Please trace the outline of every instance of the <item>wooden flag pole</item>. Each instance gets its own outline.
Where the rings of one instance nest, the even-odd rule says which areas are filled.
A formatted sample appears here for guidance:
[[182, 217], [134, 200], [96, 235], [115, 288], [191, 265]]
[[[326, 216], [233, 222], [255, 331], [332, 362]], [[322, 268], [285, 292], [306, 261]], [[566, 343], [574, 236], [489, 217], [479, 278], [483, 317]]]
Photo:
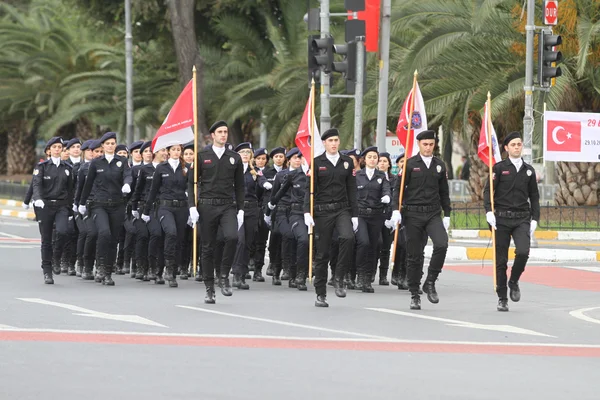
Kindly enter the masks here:
[[[487, 130], [488, 152], [489, 181], [491, 209], [492, 213], [494, 213], [494, 197], [493, 174], [493, 152], [492, 131], [491, 108], [491, 95], [488, 90], [487, 99], [487, 108], [486, 112], [487, 124], [486, 126]], [[496, 290], [497, 285], [496, 268], [496, 241], [495, 228], [491, 228], [492, 246], [493, 277], [494, 290]]]
[[[411, 134], [412, 128], [412, 120], [416, 95], [416, 90], [418, 74], [418, 70], [415, 70], [414, 75], [412, 92], [412, 96], [411, 100], [408, 126], [407, 133], [405, 155], [403, 161], [403, 165], [400, 188], [399, 193], [399, 210], [401, 213], [402, 207], [402, 201], [404, 192], [404, 188], [406, 173], [406, 168], [408, 156], [408, 151], [415, 143], [409, 142]], [[394, 268], [396, 249], [396, 244], [398, 239], [399, 223], [395, 228], [394, 239], [392, 249], [391, 270], [392, 272]]]
[[[314, 99], [315, 89], [315, 82], [313, 77], [311, 83], [310, 102], [311, 104], [309, 108], [309, 118], [308, 125], [311, 148], [310, 153], [310, 167], [311, 171], [310, 176], [310, 214], [314, 221], [313, 213], [314, 213], [314, 169], [313, 171], [314, 163], [314, 111], [315, 103]], [[312, 282], [313, 256], [313, 240], [314, 235], [313, 231], [313, 227], [309, 227], [309, 267], [308, 276], [309, 282]]]
[[[195, 65], [193, 68], [193, 105], [194, 127], [194, 148], [195, 156], [194, 160], [197, 160], [198, 148], [198, 129], [197, 112], [198, 108], [197, 99], [197, 71]], [[198, 234], [197, 229], [198, 223], [196, 223], [193, 228], [193, 245], [192, 243], [193, 253], [192, 257], [193, 259], [193, 276], [196, 277], [197, 265], [198, 252], [197, 245], [197, 236]], [[196, 204], [198, 191], [197, 185], [198, 183], [198, 171], [195, 165], [193, 165], [194, 177], [193, 175], [194, 183], [194, 194], [193, 192], [194, 200], [194, 204]]]

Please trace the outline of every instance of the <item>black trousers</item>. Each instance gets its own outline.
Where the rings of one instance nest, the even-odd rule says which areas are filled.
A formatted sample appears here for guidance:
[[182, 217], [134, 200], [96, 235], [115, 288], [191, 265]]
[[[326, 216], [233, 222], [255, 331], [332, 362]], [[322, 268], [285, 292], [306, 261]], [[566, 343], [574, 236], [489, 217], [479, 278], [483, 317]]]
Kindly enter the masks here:
[[85, 261], [92, 262], [96, 257], [96, 251], [97, 245], [98, 231], [95, 223], [93, 217], [86, 215], [82, 218], [85, 224], [86, 234], [84, 246], [84, 251], [83, 255]]
[[291, 229], [295, 242], [295, 259], [291, 261], [296, 267], [296, 274], [306, 279], [308, 273], [309, 251], [309, 240], [308, 229], [304, 222], [304, 218], [303, 214], [298, 214], [292, 213], [289, 218], [289, 222], [291, 225]]
[[130, 214], [125, 216], [124, 228], [126, 232], [125, 236], [124, 245], [124, 262], [127, 264], [134, 258], [135, 250], [136, 235], [137, 231], [134, 225], [134, 219]]
[[257, 234], [254, 243], [254, 258], [255, 268], [263, 268], [265, 260], [266, 246], [269, 236], [269, 228], [264, 220], [264, 214], [261, 209], [259, 213], [258, 228]]
[[150, 234], [149, 233], [148, 224], [144, 222], [141, 218], [136, 218], [133, 222], [136, 231], [135, 254], [139, 265], [140, 264], [145, 265], [148, 259], [149, 243]]
[[66, 206], [51, 206], [48, 201], [44, 208], [40, 208], [36, 207], [36, 215], [38, 223], [40, 227], [41, 237], [41, 266], [44, 272], [52, 272], [53, 245], [52, 242], [53, 230], [56, 226], [56, 243], [54, 251], [58, 253], [56, 258], [60, 259], [66, 243], [69, 233], [68, 223], [69, 211]]
[[249, 207], [244, 209], [244, 223], [238, 233], [238, 240], [233, 265], [232, 267], [234, 274], [241, 274], [245, 275], [248, 271], [248, 264], [250, 257], [250, 249], [254, 242], [258, 228], [258, 223], [259, 211], [258, 207]]
[[125, 205], [101, 206], [96, 205], [92, 209], [92, 215], [98, 232], [97, 249], [97, 255], [96, 259], [99, 261], [104, 261], [104, 265], [111, 269], [114, 264], [116, 259], [116, 255], [118, 240], [118, 236], [123, 227]]
[[118, 248], [116, 261], [117, 265], [121, 267], [123, 266], [124, 258], [125, 246], [126, 230], [124, 225], [126, 221], [126, 219], [124, 215], [123, 217], [123, 222], [124, 222], [121, 229], [120, 230], [118, 238]]
[[384, 222], [384, 216], [381, 214], [364, 217], [359, 215], [358, 222], [358, 230], [356, 233], [356, 239], [357, 255], [356, 260], [358, 274], [370, 279], [375, 274], [377, 263], [377, 250], [379, 246], [379, 240]]
[[71, 210], [69, 210], [68, 225], [67, 223], [68, 228], [67, 239], [66, 237], [65, 245], [63, 250], [61, 264], [66, 266], [71, 267], [75, 265], [76, 259], [78, 236], [77, 226], [75, 218], [72, 214]]
[[315, 289], [317, 295], [326, 295], [326, 285], [331, 242], [333, 237], [333, 231], [337, 228], [339, 245], [339, 253], [338, 260], [335, 271], [335, 278], [341, 281], [353, 262], [353, 255], [355, 239], [351, 221], [351, 216], [349, 210], [339, 210], [331, 212], [320, 212], [315, 215], [315, 235], [314, 240], [318, 243], [315, 261], [315, 279], [314, 283]]
[[77, 242], [76, 255], [77, 259], [83, 259], [84, 255], [85, 243], [88, 232], [87, 227], [82, 215], [78, 214], [74, 217], [78, 232], [77, 237]]
[[[394, 237], [394, 232], [385, 226], [382, 226], [380, 245], [378, 253], [379, 263], [380, 270], [388, 270], [389, 266], [391, 252], [391, 248]], [[384, 220], [385, 223], [385, 217]]]
[[403, 222], [406, 228], [407, 244], [407, 274], [409, 289], [412, 294], [418, 294], [422, 273], [422, 267], [424, 260], [423, 249], [427, 240], [427, 236], [433, 241], [433, 250], [432, 255], [428, 269], [428, 279], [435, 280], [441, 272], [444, 264], [448, 246], [448, 235], [443, 225], [441, 217], [439, 212], [424, 213], [405, 211], [403, 217]]
[[507, 299], [507, 270], [508, 254], [511, 237], [513, 238], [515, 245], [515, 257], [511, 271], [510, 281], [514, 282], [518, 282], [525, 269], [530, 250], [530, 218], [526, 218], [512, 219], [497, 217], [496, 244], [496, 291], [499, 298]]
[[275, 213], [271, 214], [272, 218], [272, 226], [270, 234], [268, 251], [269, 249], [269, 259], [273, 270], [277, 269], [280, 270], [282, 262], [282, 237], [276, 228], [276, 222], [279, 214], [285, 213], [285, 211], [277, 211], [277, 209]]
[[218, 205], [199, 204], [198, 210], [200, 215], [200, 223], [202, 242], [202, 255], [203, 277], [205, 282], [210, 282], [214, 281], [214, 274], [213, 272], [215, 267], [214, 250], [218, 228], [222, 229], [224, 240], [224, 246], [222, 262], [220, 270], [221, 277], [228, 277], [230, 272], [237, 244], [237, 225], [236, 208], [234, 204]]
[[177, 207], [159, 206], [158, 211], [158, 216], [164, 235], [164, 254], [165, 262], [169, 262], [178, 263], [181, 258], [181, 251], [185, 236], [185, 230], [189, 214], [187, 207]]
[[280, 257], [280, 262], [273, 264], [274, 275], [279, 276], [280, 271], [285, 268], [289, 268], [292, 264], [292, 259], [295, 253], [295, 239], [293, 234], [289, 217], [290, 214], [286, 212], [278, 212], [276, 216], [274, 230], [274, 234], [281, 238], [280, 241], [279, 251]]

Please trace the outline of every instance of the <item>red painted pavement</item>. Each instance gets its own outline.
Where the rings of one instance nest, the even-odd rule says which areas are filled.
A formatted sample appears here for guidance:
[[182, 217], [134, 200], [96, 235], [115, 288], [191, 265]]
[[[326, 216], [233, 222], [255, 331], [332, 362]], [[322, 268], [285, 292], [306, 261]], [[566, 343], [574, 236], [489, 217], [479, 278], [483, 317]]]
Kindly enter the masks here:
[[600, 357], [600, 347], [579, 347], [526, 345], [522, 344], [517, 345], [446, 343], [341, 341], [310, 339], [305, 340], [301, 339], [217, 337], [172, 336], [148, 335], [77, 333], [12, 331], [0, 331], [0, 341], [25, 342], [51, 342], [74, 343], [181, 346], [269, 349], [324, 350], [417, 353], [487, 354], [492, 355], [552, 356], [565, 357]]
[[[531, 266], [526, 268], [524, 273], [521, 277], [520, 281], [543, 285], [558, 288], [589, 291], [600, 292], [600, 273], [560, 267], [544, 266]], [[492, 277], [492, 266], [487, 266], [483, 268], [475, 266], [462, 266], [450, 265], [444, 267], [444, 270], [487, 276]], [[507, 275], [510, 276], [510, 270]]]

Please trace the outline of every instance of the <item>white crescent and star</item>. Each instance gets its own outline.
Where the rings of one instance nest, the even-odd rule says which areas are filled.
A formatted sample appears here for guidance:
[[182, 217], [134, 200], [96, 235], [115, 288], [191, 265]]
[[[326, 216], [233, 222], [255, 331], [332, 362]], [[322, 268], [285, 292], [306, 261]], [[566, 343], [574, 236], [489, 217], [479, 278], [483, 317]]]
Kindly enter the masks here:
[[[558, 145], [560, 145], [564, 143], [564, 139], [563, 141], [559, 141], [557, 137], [557, 135], [560, 130], [564, 130], [565, 129], [561, 126], [557, 126], [553, 129], [552, 134], [552, 138], [554, 142]], [[571, 134], [569, 132], [567, 135], [567, 136], [569, 139]]]

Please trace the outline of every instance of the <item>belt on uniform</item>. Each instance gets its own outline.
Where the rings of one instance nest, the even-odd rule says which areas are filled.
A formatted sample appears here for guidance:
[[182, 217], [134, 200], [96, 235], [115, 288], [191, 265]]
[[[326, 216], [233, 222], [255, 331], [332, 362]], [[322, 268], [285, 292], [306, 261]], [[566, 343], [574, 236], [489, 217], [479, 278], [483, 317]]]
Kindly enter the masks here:
[[314, 210], [317, 211], [335, 211], [350, 207], [348, 202], [340, 202], [342, 203], [321, 204], [314, 205]]
[[371, 215], [378, 215], [383, 214], [383, 209], [381, 208], [359, 208], [359, 216], [364, 215], [366, 216]]
[[244, 208], [249, 207], [258, 207], [258, 202], [256, 201], [244, 201]]
[[517, 212], [511, 211], [499, 211], [497, 210], [496, 212], [499, 217], [513, 219], [529, 217], [531, 212], [527, 211], [521, 211]]
[[66, 200], [43, 200], [46, 205], [55, 206], [64, 206], [68, 205], [68, 201]]
[[290, 207], [292, 211], [303, 211], [304, 209], [303, 204], [296, 203], [292, 203]]
[[88, 206], [92, 207], [95, 206], [117, 206], [124, 205], [124, 201], [123, 199], [115, 200], [110, 199], [105, 201], [99, 201], [95, 200], [91, 201], [88, 201]]
[[236, 202], [232, 199], [210, 199], [202, 198], [198, 200], [198, 204], [213, 205], [226, 205], [233, 204]]
[[422, 212], [423, 213], [429, 212], [440, 211], [441, 209], [440, 205], [424, 206], [410, 205], [406, 205], [401, 208], [406, 211]]
[[187, 200], [160, 200], [157, 202], [159, 206], [178, 207], [185, 207], [189, 206]]

